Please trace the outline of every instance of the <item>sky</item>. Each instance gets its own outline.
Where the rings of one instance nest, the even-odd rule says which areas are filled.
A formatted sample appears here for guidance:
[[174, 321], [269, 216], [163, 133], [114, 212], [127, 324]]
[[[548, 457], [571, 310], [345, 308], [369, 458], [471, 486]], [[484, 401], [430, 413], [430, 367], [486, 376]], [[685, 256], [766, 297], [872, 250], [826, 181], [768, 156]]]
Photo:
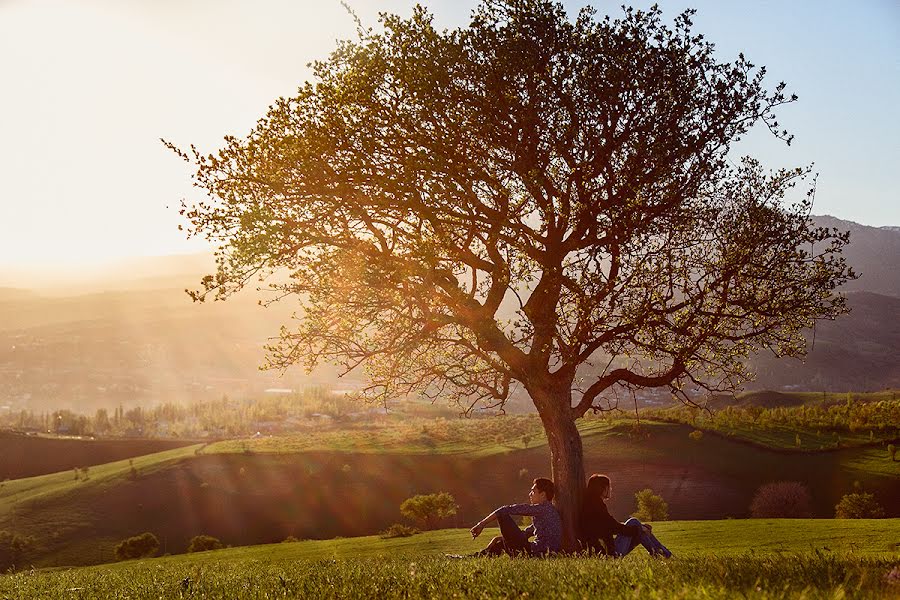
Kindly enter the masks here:
[[[162, 137], [184, 148], [193, 142], [204, 153], [217, 150], [225, 134], [244, 136], [277, 97], [291, 95], [310, 75], [307, 63], [327, 56], [338, 39], [353, 38], [355, 23], [336, 0], [0, 0], [0, 267], [29, 271], [51, 268], [77, 268], [133, 257], [207, 251], [204, 241], [185, 241], [178, 210], [181, 198], [199, 199], [190, 182], [191, 169], [160, 143]], [[770, 136], [754, 134], [739, 148], [774, 168], [814, 163], [819, 174], [815, 211], [873, 226], [900, 225], [900, 196], [895, 180], [900, 158], [900, 5], [894, 0], [836, 1], [661, 0], [659, 4], [668, 20], [687, 7], [698, 8], [694, 28], [716, 44], [720, 59], [732, 59], [740, 52], [768, 68], [770, 89], [783, 79], [800, 100], [781, 111], [779, 120], [796, 138], [790, 149]], [[467, 24], [474, 0], [424, 0], [440, 26], [455, 27]], [[349, 0], [365, 25], [376, 26], [379, 10], [409, 15], [413, 1]], [[590, 3], [602, 14], [619, 15], [621, 0]], [[572, 15], [586, 2], [566, 1]]]

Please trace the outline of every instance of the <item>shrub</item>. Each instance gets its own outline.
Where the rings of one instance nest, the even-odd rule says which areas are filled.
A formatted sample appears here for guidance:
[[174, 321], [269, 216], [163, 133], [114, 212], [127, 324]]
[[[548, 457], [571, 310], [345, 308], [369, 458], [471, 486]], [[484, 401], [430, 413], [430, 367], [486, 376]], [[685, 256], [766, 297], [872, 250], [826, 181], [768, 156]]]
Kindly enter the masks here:
[[652, 490], [648, 488], [635, 493], [635, 498], [637, 502], [637, 509], [633, 516], [642, 521], [648, 522], [653, 521], [662, 521], [668, 519], [668, 506], [661, 496], [655, 494]]
[[867, 493], [852, 493], [843, 496], [835, 508], [835, 517], [842, 519], [884, 518], [884, 510], [882, 506], [878, 504], [873, 494]]
[[703, 431], [699, 430], [695, 430], [688, 434], [689, 438], [694, 441], [699, 441], [702, 439], [703, 435]]
[[756, 491], [750, 506], [751, 515], [755, 518], [809, 518], [811, 514], [811, 498], [807, 487], [799, 482], [783, 481], [764, 484]]
[[187, 550], [188, 553], [216, 550], [223, 548], [223, 545], [219, 539], [208, 535], [197, 535], [191, 539], [190, 543]]
[[154, 555], [159, 550], [159, 542], [155, 535], [149, 532], [146, 532], [137, 536], [131, 537], [124, 540], [115, 548], [115, 556], [117, 560], [125, 560], [142, 558]]
[[401, 524], [394, 524], [378, 535], [383, 539], [406, 537], [419, 533], [418, 529]]
[[34, 546], [33, 539], [16, 533], [0, 530], [0, 572], [4, 572], [21, 564], [28, 554], [33, 550]]
[[301, 541], [293, 535], [289, 535], [284, 539], [282, 543], [295, 543]]
[[401, 504], [400, 509], [402, 515], [412, 520], [421, 522], [425, 529], [434, 529], [439, 520], [456, 514], [458, 508], [452, 495], [445, 492], [423, 495], [417, 495], [407, 499]]

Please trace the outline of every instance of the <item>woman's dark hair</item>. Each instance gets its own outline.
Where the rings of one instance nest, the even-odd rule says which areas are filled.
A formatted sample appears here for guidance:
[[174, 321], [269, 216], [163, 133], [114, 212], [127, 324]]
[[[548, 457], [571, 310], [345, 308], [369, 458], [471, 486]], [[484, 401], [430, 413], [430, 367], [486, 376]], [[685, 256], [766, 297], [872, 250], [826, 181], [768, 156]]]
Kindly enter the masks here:
[[608, 476], [601, 474], [594, 474], [590, 476], [587, 484], [585, 496], [585, 502], [592, 504], [603, 501], [603, 495], [610, 485], [610, 480]]

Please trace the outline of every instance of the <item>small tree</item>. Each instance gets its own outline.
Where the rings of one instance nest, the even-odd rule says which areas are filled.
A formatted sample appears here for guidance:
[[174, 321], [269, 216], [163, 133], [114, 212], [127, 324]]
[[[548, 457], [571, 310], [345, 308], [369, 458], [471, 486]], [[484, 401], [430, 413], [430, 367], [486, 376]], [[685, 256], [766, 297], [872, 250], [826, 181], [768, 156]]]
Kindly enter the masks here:
[[633, 516], [644, 522], [668, 520], [668, 506], [661, 496], [654, 493], [651, 489], [648, 488], [635, 493], [635, 497], [637, 504], [637, 509]]
[[690, 433], [689, 434], [689, 438], [694, 441], [699, 441], [702, 439], [703, 435], [703, 431], [699, 430], [695, 430]]
[[750, 505], [751, 515], [755, 518], [807, 518], [811, 516], [811, 498], [807, 487], [799, 482], [783, 481], [768, 483], [760, 486], [754, 496]]
[[146, 532], [137, 536], [131, 537], [124, 540], [115, 548], [115, 556], [117, 560], [125, 560], [142, 558], [154, 555], [159, 550], [159, 542], [156, 536], [150, 532]]
[[191, 539], [190, 543], [187, 550], [189, 553], [216, 550], [223, 548], [223, 545], [219, 539], [215, 537], [207, 535], [197, 535]]
[[34, 547], [33, 539], [16, 533], [0, 530], [0, 572], [4, 572], [22, 564], [28, 553], [32, 551]]
[[397, 524], [395, 523], [379, 534], [382, 539], [386, 539], [404, 537], [409, 537], [420, 532], [418, 529], [402, 524]]
[[400, 509], [402, 515], [412, 520], [422, 522], [424, 529], [434, 529], [439, 520], [455, 515], [458, 507], [452, 495], [446, 492], [433, 493], [435, 494], [417, 495], [409, 498], [402, 503]]
[[853, 519], [884, 518], [884, 509], [876, 500], [873, 494], [867, 493], [852, 493], [843, 496], [835, 508], [835, 517], [842, 519]]

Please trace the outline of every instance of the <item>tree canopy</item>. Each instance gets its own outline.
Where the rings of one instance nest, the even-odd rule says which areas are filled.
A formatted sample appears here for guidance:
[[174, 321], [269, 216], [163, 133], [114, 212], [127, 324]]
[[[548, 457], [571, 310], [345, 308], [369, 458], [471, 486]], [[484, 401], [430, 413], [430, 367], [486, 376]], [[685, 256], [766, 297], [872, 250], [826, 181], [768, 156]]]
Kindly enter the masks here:
[[576, 507], [584, 483], [580, 439], [573, 422], [615, 391], [638, 387], [668, 387], [674, 392], [733, 389], [748, 377], [743, 360], [759, 348], [794, 357], [806, 351], [803, 329], [846, 310], [835, 288], [852, 275], [839, 254], [847, 234], [815, 227], [809, 218], [815, 184], [808, 168], [768, 171], [752, 157], [732, 161], [731, 146], [757, 124], [790, 143], [776, 119], [776, 109], [794, 100], [782, 82], [768, 91], [764, 72], [741, 55], [732, 62], [718, 62], [712, 45], [693, 31], [690, 10], [666, 24], [659, 10], [627, 9], [615, 20], [585, 9], [571, 19], [560, 4], [542, 0], [485, 0], [475, 9], [468, 27], [439, 31], [427, 10], [418, 6], [409, 18], [385, 14], [377, 31], [360, 29], [358, 39], [341, 43], [329, 58], [313, 64], [315, 77], [290, 98], [279, 98], [245, 138], [228, 137], [216, 155], [174, 149], [197, 168], [193, 180], [211, 199], [183, 207], [191, 234], [205, 236], [219, 247], [217, 273], [206, 278], [193, 298], [224, 298], [256, 279], [287, 272], [290, 279], [270, 280], [275, 297], [301, 299], [302, 313], [269, 349], [269, 367], [325, 361], [366, 369], [369, 396], [382, 399], [410, 393], [499, 407], [519, 385], [532, 398], [547, 430], [562, 507]]

